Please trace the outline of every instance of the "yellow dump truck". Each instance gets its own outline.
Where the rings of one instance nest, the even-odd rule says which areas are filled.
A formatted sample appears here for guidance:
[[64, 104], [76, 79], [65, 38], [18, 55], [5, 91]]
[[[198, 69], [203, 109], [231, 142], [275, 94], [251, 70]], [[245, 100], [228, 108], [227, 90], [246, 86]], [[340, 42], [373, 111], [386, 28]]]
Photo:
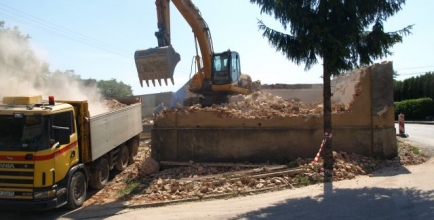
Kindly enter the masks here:
[[126, 107], [106, 112], [98, 115], [90, 116], [87, 101], [56, 101], [52, 95], [47, 101], [43, 101], [41, 96], [21, 97], [3, 97], [3, 101], [0, 105], [0, 208], [11, 209], [35, 209], [39, 210], [48, 209], [64, 206], [73, 209], [81, 206], [85, 200], [88, 186], [97, 189], [103, 188], [107, 182], [111, 169], [122, 170], [132, 163], [137, 154], [139, 143], [139, 135], [142, 131], [141, 118], [141, 107], [140, 100], [127, 99], [123, 100]]

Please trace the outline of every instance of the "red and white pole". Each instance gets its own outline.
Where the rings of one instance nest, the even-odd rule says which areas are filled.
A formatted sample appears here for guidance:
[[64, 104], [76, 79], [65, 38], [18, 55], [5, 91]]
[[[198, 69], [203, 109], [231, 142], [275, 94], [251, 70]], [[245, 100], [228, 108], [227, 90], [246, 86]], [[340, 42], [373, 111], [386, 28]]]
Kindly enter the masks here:
[[399, 135], [402, 137], [407, 137], [407, 135], [405, 133], [405, 128], [404, 123], [405, 119], [405, 115], [401, 113], [401, 114], [398, 115], [399, 132]]

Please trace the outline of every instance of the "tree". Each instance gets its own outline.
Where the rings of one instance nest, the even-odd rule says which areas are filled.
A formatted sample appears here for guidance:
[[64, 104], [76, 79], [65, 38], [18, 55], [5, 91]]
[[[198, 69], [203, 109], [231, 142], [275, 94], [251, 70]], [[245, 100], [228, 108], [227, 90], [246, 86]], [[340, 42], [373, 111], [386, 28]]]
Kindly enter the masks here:
[[394, 81], [394, 101], [401, 101], [409, 99], [415, 99], [429, 97], [434, 100], [434, 93], [433, 95], [434, 89], [434, 77], [433, 79], [434, 74], [432, 72], [428, 72], [422, 75], [415, 77], [408, 78], [402, 81]]
[[402, 100], [401, 93], [403, 82], [401, 81], [394, 80], [394, 101], [400, 101]]
[[126, 84], [121, 81], [119, 82], [118, 83], [116, 79], [113, 79], [109, 80], [99, 80], [97, 86], [106, 97], [118, 98], [131, 96], [133, 95], [132, 91], [131, 86]]
[[384, 32], [383, 22], [401, 10], [401, 5], [405, 4], [405, 0], [283, 0], [250, 0], [251, 3], [256, 4], [260, 7], [260, 12], [275, 17], [288, 33], [282, 33], [266, 26], [262, 21], [258, 22], [259, 30], [263, 31], [263, 36], [268, 38], [269, 43], [289, 59], [299, 65], [304, 62], [306, 71], [322, 59], [323, 75], [324, 122], [323, 127], [326, 141], [324, 147], [324, 168], [326, 175], [326, 181], [331, 181], [330, 171], [333, 167], [332, 145], [331, 94], [330, 77], [338, 75], [342, 72], [364, 65], [372, 64], [374, 60], [379, 59], [392, 54], [389, 49], [395, 44], [402, 41], [402, 36], [410, 33], [412, 25], [394, 32]]

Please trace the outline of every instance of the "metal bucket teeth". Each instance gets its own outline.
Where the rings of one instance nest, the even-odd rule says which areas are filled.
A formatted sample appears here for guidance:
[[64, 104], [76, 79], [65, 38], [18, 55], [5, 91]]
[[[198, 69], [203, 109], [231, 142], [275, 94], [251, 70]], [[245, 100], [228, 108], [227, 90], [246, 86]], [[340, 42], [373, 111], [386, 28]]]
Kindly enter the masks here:
[[156, 79], [161, 87], [161, 80], [162, 78], [167, 86], [168, 84], [167, 79], [170, 79], [174, 86], [173, 76], [175, 68], [177, 64], [180, 60], [180, 55], [174, 50], [172, 46], [166, 46], [164, 47], [152, 48], [145, 50], [137, 50], [135, 53], [135, 61], [139, 79], [141, 85], [143, 88], [143, 80], [149, 88], [149, 81], [152, 81], [152, 83], [155, 87], [155, 81]]

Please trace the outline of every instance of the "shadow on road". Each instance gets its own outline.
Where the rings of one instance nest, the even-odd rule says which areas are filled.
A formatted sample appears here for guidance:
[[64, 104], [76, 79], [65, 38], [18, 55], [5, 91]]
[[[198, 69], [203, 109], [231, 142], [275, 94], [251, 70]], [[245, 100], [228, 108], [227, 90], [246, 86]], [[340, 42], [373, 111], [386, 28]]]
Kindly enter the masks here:
[[[354, 220], [361, 219], [432, 219], [434, 212], [434, 191], [423, 191], [415, 189], [402, 188], [396, 189], [372, 188], [365, 188], [361, 189], [336, 189], [322, 196], [289, 199], [282, 203], [238, 216], [232, 219], [246, 219], [250, 220], [257, 219], [308, 219], [317, 220], [330, 219], [350, 219]], [[326, 188], [331, 189], [331, 183], [327, 183]]]
[[[63, 207], [55, 209], [42, 211], [36, 211], [14, 210], [1, 210], [0, 220], [20, 220], [25, 219], [38, 220], [61, 219], [85, 219], [98, 218], [101, 216], [109, 216], [114, 215], [126, 208], [120, 200], [120, 199], [114, 202], [101, 205], [92, 205], [88, 206], [72, 211], [67, 209]], [[99, 192], [101, 190], [89, 189], [88, 188], [86, 201]], [[120, 172], [114, 170], [110, 175], [109, 181], [112, 181], [115, 176]]]
[[60, 208], [51, 210], [43, 211], [24, 211], [6, 210], [2, 210], [1, 219], [4, 220], [20, 220], [24, 219], [39, 220], [62, 219], [100, 219], [106, 216], [110, 216], [118, 214], [126, 208], [119, 202], [114, 202], [101, 205], [94, 205], [71, 211], [64, 208]]

